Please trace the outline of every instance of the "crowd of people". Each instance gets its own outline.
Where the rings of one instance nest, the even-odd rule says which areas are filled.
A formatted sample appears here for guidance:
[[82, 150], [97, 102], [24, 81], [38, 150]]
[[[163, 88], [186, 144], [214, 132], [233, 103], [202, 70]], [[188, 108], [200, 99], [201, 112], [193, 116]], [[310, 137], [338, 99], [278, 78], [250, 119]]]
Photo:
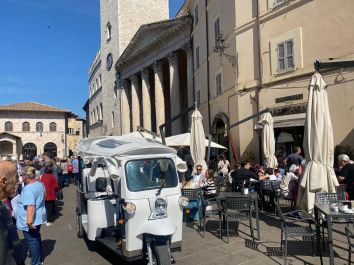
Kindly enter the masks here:
[[[202, 165], [194, 165], [194, 169], [190, 175], [186, 177], [187, 181], [182, 187], [182, 189], [200, 189], [203, 193], [205, 198], [216, 196], [216, 184], [222, 187], [223, 191], [243, 192], [246, 188], [247, 191], [258, 193], [261, 201], [261, 206], [264, 207], [265, 205], [264, 197], [260, 191], [262, 182], [268, 180], [277, 182], [278, 193], [283, 198], [292, 202], [292, 206], [296, 206], [298, 192], [300, 180], [303, 173], [306, 161], [301, 155], [301, 147], [295, 147], [295, 152], [287, 156], [282, 163], [284, 166], [280, 168], [264, 168], [259, 164], [253, 164], [249, 161], [242, 161], [240, 164], [236, 163], [233, 170], [230, 170], [230, 163], [223, 154], [219, 157], [219, 161], [216, 170], [203, 169]], [[354, 200], [354, 164], [348, 155], [343, 154], [338, 157], [338, 166], [335, 170], [339, 183], [345, 186], [348, 200]], [[270, 198], [270, 206], [275, 207], [274, 198]]]
[[[39, 159], [16, 161], [8, 158], [0, 162], [0, 265], [19, 265], [24, 264], [27, 254], [27, 248], [28, 253], [31, 258], [31, 265], [37, 265], [44, 264], [44, 259], [42, 249], [41, 232], [41, 225], [51, 226], [58, 215], [56, 203], [57, 199], [62, 199], [62, 188], [68, 185], [71, 180], [77, 183], [78, 179], [79, 167], [78, 158], [51, 159], [49, 154], [45, 153]], [[24, 246], [18, 235], [18, 231], [22, 232], [25, 244]]]

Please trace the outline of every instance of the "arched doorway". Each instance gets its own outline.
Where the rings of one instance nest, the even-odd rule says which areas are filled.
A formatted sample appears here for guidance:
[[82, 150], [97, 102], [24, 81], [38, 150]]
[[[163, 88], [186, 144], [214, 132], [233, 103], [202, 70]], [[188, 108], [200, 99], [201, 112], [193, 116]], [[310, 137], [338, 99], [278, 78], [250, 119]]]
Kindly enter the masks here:
[[31, 143], [28, 143], [23, 146], [23, 157], [24, 159], [33, 160], [37, 155], [37, 148], [35, 144]]
[[49, 142], [44, 145], [44, 152], [48, 153], [49, 154], [51, 158], [53, 158], [57, 157], [57, 147], [55, 143]]
[[0, 157], [7, 156], [12, 156], [13, 154], [13, 143], [9, 141], [1, 141], [0, 144]]
[[[213, 140], [221, 145], [226, 146], [224, 147], [229, 148], [229, 137], [227, 127], [228, 129], [229, 120], [228, 116], [224, 113], [220, 113], [215, 116], [212, 127], [212, 136]], [[212, 166], [216, 166], [217, 162], [217, 158], [220, 154], [224, 153], [227, 159], [230, 160], [229, 156], [229, 152], [225, 151], [226, 150], [213, 148], [211, 150], [211, 156], [210, 160], [214, 162], [213, 163]]]

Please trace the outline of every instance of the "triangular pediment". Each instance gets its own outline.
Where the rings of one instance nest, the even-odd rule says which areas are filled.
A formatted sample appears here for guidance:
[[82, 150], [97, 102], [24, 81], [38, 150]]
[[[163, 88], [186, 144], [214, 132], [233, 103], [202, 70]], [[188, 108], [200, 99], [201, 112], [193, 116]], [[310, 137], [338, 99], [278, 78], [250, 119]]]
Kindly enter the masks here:
[[186, 17], [181, 17], [173, 19], [160, 21], [155, 23], [145, 24], [140, 27], [130, 42], [120, 57], [117, 63], [118, 64], [128, 58], [137, 53], [144, 48], [149, 44], [162, 37], [166, 33], [176, 27], [187, 24], [191, 22], [190, 16], [184, 16]]
[[7, 138], [14, 139], [14, 140], [22, 138], [18, 136], [7, 132], [1, 132], [0, 135], [0, 139]]

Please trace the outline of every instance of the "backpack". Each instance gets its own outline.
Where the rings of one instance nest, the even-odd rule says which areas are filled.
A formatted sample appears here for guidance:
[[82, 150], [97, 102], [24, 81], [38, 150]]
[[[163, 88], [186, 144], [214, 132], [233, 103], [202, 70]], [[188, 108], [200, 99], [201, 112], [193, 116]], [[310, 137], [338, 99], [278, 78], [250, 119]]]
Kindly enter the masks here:
[[68, 163], [67, 166], [68, 173], [72, 173], [73, 169], [73, 167], [72, 163]]

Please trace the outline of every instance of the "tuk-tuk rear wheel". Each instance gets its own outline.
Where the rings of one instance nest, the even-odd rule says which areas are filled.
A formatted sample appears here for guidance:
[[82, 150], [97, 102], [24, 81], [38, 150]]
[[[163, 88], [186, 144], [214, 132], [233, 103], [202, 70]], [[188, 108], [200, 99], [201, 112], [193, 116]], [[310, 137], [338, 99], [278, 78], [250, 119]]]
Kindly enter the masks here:
[[79, 238], [83, 238], [85, 234], [82, 223], [82, 218], [80, 214], [76, 214], [76, 221], [77, 231], [77, 235]]

